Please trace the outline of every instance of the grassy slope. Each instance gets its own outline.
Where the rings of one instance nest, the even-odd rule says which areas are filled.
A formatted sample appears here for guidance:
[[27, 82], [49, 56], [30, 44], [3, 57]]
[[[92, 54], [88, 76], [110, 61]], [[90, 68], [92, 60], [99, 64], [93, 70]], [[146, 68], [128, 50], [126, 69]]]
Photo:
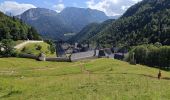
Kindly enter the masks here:
[[[77, 62], [71, 63], [49, 62], [38, 62], [34, 60], [18, 58], [2, 58], [0, 61], [0, 99], [3, 100], [170, 100], [170, 90], [169, 83], [170, 85], [170, 80], [166, 79], [159, 80], [155, 78], [157, 75], [158, 70], [153, 68], [149, 68], [141, 65], [134, 66], [127, 63], [111, 59], [101, 59], [86, 61]], [[92, 71], [92, 74], [82, 73], [79, 66], [84, 66], [88, 70]], [[163, 77], [170, 77], [170, 72], [163, 72]]]
[[[25, 47], [25, 51], [20, 50], [20, 52], [24, 53], [35, 54], [33, 55], [38, 55], [42, 52], [46, 54], [46, 56], [55, 57], [56, 57], [56, 54], [55, 53], [53, 54], [52, 55], [49, 49], [49, 44], [45, 43], [32, 43], [30, 44], [25, 45], [27, 46], [23, 46]], [[42, 48], [41, 50], [36, 50], [36, 49], [39, 44]]]
[[24, 40], [16, 40], [18, 41], [14, 41], [14, 45], [16, 45], [20, 44], [24, 42]]

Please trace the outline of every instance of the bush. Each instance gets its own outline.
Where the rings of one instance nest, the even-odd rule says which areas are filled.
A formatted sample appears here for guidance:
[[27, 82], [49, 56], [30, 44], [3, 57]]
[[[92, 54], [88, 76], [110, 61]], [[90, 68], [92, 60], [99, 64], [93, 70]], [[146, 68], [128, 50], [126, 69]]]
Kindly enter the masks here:
[[24, 48], [20, 51], [25, 52], [26, 51], [26, 47], [22, 47]]
[[41, 44], [40, 46], [39, 44], [36, 48], [36, 50], [41, 50], [42, 48]]
[[0, 46], [0, 55], [3, 57], [9, 57], [13, 55], [15, 53], [14, 48], [14, 42], [10, 39], [5, 39], [1, 41]]
[[45, 42], [49, 44], [50, 46], [47, 48], [50, 50], [51, 54], [54, 54], [56, 51], [54, 42], [51, 40], [46, 40]]
[[160, 67], [170, 67], [170, 46], [163, 46], [165, 47], [161, 47], [159, 50], [158, 54], [159, 56], [158, 55], [159, 59], [159, 63]]

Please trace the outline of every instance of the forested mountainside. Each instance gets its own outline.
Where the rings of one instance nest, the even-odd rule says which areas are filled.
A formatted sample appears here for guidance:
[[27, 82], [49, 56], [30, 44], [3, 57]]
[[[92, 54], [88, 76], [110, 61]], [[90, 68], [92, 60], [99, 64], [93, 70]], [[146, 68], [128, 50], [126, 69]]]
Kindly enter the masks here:
[[98, 23], [92, 23], [83, 28], [79, 33], [70, 39], [70, 42], [88, 42], [88, 39], [95, 36], [95, 35], [99, 35], [97, 34], [99, 33], [104, 29], [108, 27], [108, 25], [112, 24], [115, 20], [114, 19], [110, 19], [106, 21], [104, 21], [104, 22], [100, 24]]
[[20, 20], [19, 20], [14, 17], [13, 18], [5, 15], [1, 12], [0, 13], [0, 42], [3, 39], [21, 40], [25, 40], [30, 39], [30, 40], [35, 39], [33, 40], [41, 39], [41, 38], [37, 31], [32, 27], [27, 25]]
[[[106, 46], [121, 45], [132, 46], [141, 44], [154, 43], [159, 42], [163, 44], [164, 45], [170, 45], [170, 0], [144, 0], [131, 7], [123, 14], [123, 16], [114, 22], [108, 25], [107, 26], [106, 24], [107, 28], [102, 28], [102, 31], [101, 31], [95, 35], [89, 38], [89, 37], [83, 40], [93, 41], [97, 42], [97, 41], [101, 44]], [[83, 32], [88, 34], [88, 30], [87, 32]]]
[[67, 8], [66, 8], [62, 11], [59, 13], [55, 12], [55, 11], [43, 8], [36, 8], [30, 9], [25, 12], [17, 17], [21, 19], [30, 25], [34, 26], [38, 31], [40, 33], [41, 33], [44, 38], [51, 38], [56, 40], [59, 39], [66, 39], [65, 34], [70, 33], [75, 33], [79, 32], [82, 28], [91, 23], [100, 23], [110, 18], [103, 13], [103, 12], [96, 10], [81, 8], [69, 7]]

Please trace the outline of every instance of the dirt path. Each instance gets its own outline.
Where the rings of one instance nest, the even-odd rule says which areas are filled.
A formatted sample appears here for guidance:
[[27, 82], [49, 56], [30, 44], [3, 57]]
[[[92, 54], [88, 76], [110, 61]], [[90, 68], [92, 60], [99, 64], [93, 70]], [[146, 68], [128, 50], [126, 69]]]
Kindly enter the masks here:
[[26, 41], [15, 46], [14, 48], [16, 49], [20, 49], [24, 47], [26, 45], [30, 43], [42, 43], [43, 41], [30, 40]]
[[83, 62], [81, 65], [80, 63], [80, 68], [82, 73], [87, 74], [91, 74], [92, 72], [91, 71], [86, 69], [85, 66], [85, 64]]

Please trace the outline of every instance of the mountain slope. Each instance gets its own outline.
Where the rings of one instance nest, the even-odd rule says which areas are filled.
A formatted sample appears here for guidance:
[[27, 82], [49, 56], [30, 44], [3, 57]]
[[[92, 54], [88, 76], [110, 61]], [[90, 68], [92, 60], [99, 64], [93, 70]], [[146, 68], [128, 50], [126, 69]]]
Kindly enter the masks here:
[[98, 23], [94, 23], [90, 24], [85, 27], [78, 33], [73, 37], [69, 40], [72, 42], [88, 42], [86, 40], [91, 38], [92, 37], [93, 37], [99, 33], [109, 25], [115, 21], [114, 19], [110, 19], [106, 21], [104, 21], [104, 22], [100, 24]]
[[101, 43], [100, 44], [113, 46], [114, 45], [129, 45], [129, 46], [142, 44], [147, 43], [154, 43], [159, 42], [163, 44], [164, 45], [170, 45], [170, 1], [168, 0], [144, 0], [129, 8], [124, 14], [124, 15], [113, 23], [107, 26], [107, 28], [105, 28], [96, 35], [86, 40], [91, 41], [98, 41]]
[[14, 18], [4, 15], [1, 11], [0, 14], [0, 42], [2, 39], [6, 39], [21, 40], [33, 39], [35, 40], [40, 39], [40, 36], [34, 28], [27, 25], [20, 20], [17, 19], [13, 17]]
[[88, 9], [81, 8], [69, 7], [67, 8], [65, 8], [60, 14], [63, 19], [64, 17], [65, 22], [72, 27], [72, 28], [74, 32], [78, 32], [84, 27], [90, 23], [99, 22], [99, 23], [104, 21], [108, 19], [108, 17], [104, 14], [106, 13], [97, 10], [93, 10], [88, 8]]
[[43, 37], [47, 38], [49, 37], [55, 39], [55, 38], [60, 39], [60, 38], [62, 39], [63, 38], [63, 34], [66, 32], [70, 32], [71, 28], [70, 30], [66, 24], [65, 25], [63, 19], [54, 11], [48, 9], [42, 8], [32, 8], [34, 9], [30, 9], [25, 12], [19, 16], [16, 17], [18, 17], [24, 21], [25, 22], [32, 26], [33, 26], [41, 33]]
[[28, 10], [19, 16], [16, 17], [18, 17], [30, 25], [34, 26], [45, 38], [61, 39], [65, 39], [67, 38], [63, 35], [69, 33], [76, 33], [80, 31], [83, 27], [91, 23], [96, 22], [101, 22], [108, 19], [108, 18], [103, 12], [95, 10], [89, 9], [80, 8], [68, 7], [70, 8], [65, 8], [62, 12], [58, 13], [54, 11], [48, 9], [40, 8], [35, 8]]

